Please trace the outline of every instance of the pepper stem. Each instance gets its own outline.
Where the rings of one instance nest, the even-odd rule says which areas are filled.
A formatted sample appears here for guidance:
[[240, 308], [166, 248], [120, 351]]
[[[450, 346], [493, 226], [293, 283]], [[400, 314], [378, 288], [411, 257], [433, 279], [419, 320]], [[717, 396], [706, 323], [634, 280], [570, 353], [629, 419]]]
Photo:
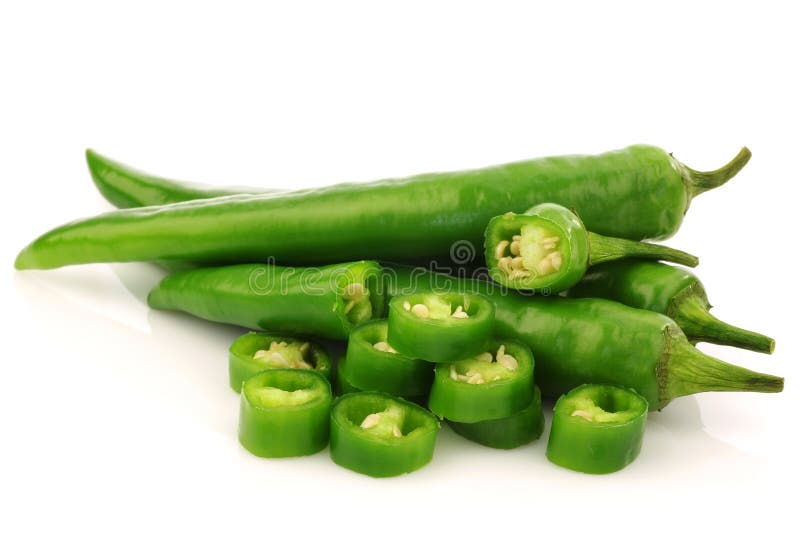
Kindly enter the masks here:
[[589, 240], [589, 265], [625, 258], [637, 257], [670, 262], [692, 267], [698, 266], [699, 261], [697, 257], [679, 250], [660, 245], [600, 235], [587, 231]]
[[773, 393], [782, 391], [784, 386], [784, 378], [754, 371], [721, 361], [703, 353], [690, 344], [684, 336], [668, 332], [670, 337], [664, 360], [660, 363], [658, 368], [660, 409], [667, 405], [672, 399], [701, 392], [722, 391], [754, 392]]
[[679, 162], [677, 162], [687, 188], [690, 200], [695, 197], [706, 191], [719, 187], [735, 176], [747, 163], [750, 159], [752, 154], [747, 147], [743, 147], [735, 157], [728, 163], [719, 169], [711, 171], [697, 171]]
[[675, 297], [668, 314], [671, 318], [677, 322], [688, 338], [694, 341], [704, 341], [717, 344], [727, 345], [768, 354], [772, 354], [775, 346], [775, 340], [762, 334], [734, 326], [719, 319], [709, 312], [710, 306], [704, 291], [696, 285], [692, 285]]

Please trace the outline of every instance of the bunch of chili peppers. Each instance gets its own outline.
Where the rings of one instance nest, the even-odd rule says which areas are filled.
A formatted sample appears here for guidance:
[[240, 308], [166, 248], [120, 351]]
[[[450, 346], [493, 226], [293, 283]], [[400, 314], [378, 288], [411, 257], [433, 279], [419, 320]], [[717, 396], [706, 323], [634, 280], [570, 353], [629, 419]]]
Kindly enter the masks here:
[[[46, 269], [93, 262], [153, 261], [172, 271], [148, 296], [154, 309], [175, 310], [251, 329], [230, 346], [230, 386], [241, 395], [239, 438], [244, 448], [261, 457], [312, 455], [327, 446], [335, 463], [370, 476], [392, 476], [416, 470], [431, 460], [441, 420], [463, 437], [492, 448], [515, 448], [540, 437], [544, 428], [542, 398], [556, 398], [546, 456], [557, 465], [588, 473], [616, 472], [634, 460], [641, 449], [648, 410], [660, 410], [676, 397], [707, 391], [780, 392], [784, 379], [735, 366], [702, 353], [693, 344], [704, 341], [772, 353], [774, 339], [726, 323], [713, 316], [703, 285], [690, 271], [670, 264], [697, 266], [696, 256], [649, 242], [675, 234], [694, 197], [724, 184], [741, 170], [751, 156], [746, 147], [720, 170], [697, 172], [657, 147], [637, 145], [600, 155], [549, 157], [484, 168], [295, 191], [215, 188], [148, 175], [88, 150], [86, 159], [97, 189], [120, 210], [63, 225], [36, 239], [17, 256], [16, 269]], [[485, 261], [465, 263], [452, 254], [457, 246], [483, 250]], [[347, 341], [345, 353], [332, 361], [329, 341]], [[439, 271], [456, 264], [456, 276]]]

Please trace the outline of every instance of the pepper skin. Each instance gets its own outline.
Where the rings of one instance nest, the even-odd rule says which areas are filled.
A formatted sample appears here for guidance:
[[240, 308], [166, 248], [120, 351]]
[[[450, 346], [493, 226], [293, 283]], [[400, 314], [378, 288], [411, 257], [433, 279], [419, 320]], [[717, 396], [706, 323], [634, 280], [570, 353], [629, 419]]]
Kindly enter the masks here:
[[269, 457], [287, 457], [313, 454], [323, 449], [328, 444], [330, 417], [331, 395], [330, 384], [323, 376], [314, 371], [291, 369], [272, 369], [257, 374], [245, 381], [242, 387], [239, 426], [239, 441], [245, 448], [256, 456]]
[[495, 313], [494, 306], [488, 299], [474, 294], [449, 293], [443, 294], [421, 293], [390, 301], [389, 307], [388, 330], [388, 343], [406, 356], [432, 362], [450, 362], [470, 357], [485, 351], [492, 340]]
[[267, 264], [252, 264], [205, 268], [175, 273], [165, 278], [148, 296], [148, 303], [153, 309], [183, 311], [208, 320], [242, 326], [251, 329], [345, 340], [354, 327], [373, 318], [382, 316], [384, 308], [380, 267], [374, 262], [363, 261], [316, 268], [279, 267]]
[[350, 382], [346, 364], [346, 358], [343, 357], [338, 359], [336, 369], [335, 392], [336, 396], [341, 396], [350, 393], [361, 391]]
[[532, 290], [541, 289], [557, 292], [573, 286], [581, 279], [590, 265], [628, 257], [636, 257], [665, 260], [696, 267], [698, 261], [696, 257], [671, 248], [653, 244], [604, 236], [587, 231], [578, 215], [566, 208], [557, 204], [545, 203], [533, 207], [520, 216], [510, 212], [491, 219], [486, 229], [484, 249], [490, 276], [498, 283], [516, 289]]
[[345, 468], [374, 477], [390, 477], [414, 471], [429, 463], [433, 455], [436, 437], [440, 424], [430, 412], [410, 402], [383, 393], [371, 392], [345, 394], [334, 402], [331, 414], [330, 454], [334, 462]]
[[539, 438], [544, 430], [544, 416], [540, 389], [534, 385], [534, 395], [530, 404], [522, 410], [507, 417], [481, 421], [474, 423], [460, 423], [448, 420], [448, 425], [458, 434], [467, 439], [485, 446], [500, 449], [513, 449], [531, 442]]
[[605, 383], [633, 389], [646, 398], [651, 409], [662, 409], [674, 398], [706, 391], [743, 391], [780, 392], [783, 388], [783, 378], [759, 373], [718, 360], [701, 352], [690, 343], [673, 320], [658, 313], [633, 308], [614, 302], [601, 299], [573, 299], [519, 295], [499, 286], [480, 280], [456, 278], [418, 268], [387, 266], [384, 278], [387, 293], [393, 297], [421, 291], [475, 291], [491, 299], [496, 307], [495, 335], [501, 338], [513, 338], [527, 345], [536, 356], [536, 381], [545, 397], [556, 397], [584, 383]]
[[717, 344], [728, 345], [770, 354], [774, 351], [775, 341], [770, 337], [725, 323], [710, 313], [710, 306], [704, 287], [698, 278], [688, 270], [655, 262], [629, 260], [609, 263], [593, 268], [581, 282], [569, 290], [568, 297], [598, 297], [617, 301], [632, 307], [651, 310], [668, 316], [676, 322], [691, 341], [696, 342], [704, 341]]
[[547, 450], [547, 457], [553, 463], [572, 470], [594, 474], [603, 474], [618, 471], [635, 460], [641, 449], [647, 417], [648, 402], [634, 391], [611, 386], [587, 384], [579, 387], [560, 397], [555, 406]]
[[81, 263], [178, 260], [211, 264], [261, 262], [272, 256], [281, 265], [312, 265], [368, 258], [407, 261], [441, 258], [450, 248], [466, 241], [478, 251], [488, 219], [509, 210], [520, 212], [541, 202], [554, 202], [576, 209], [591, 232], [636, 240], [664, 238], [676, 233], [692, 198], [729, 180], [749, 160], [750, 152], [744, 148], [734, 160], [719, 170], [706, 173], [693, 171], [657, 147], [638, 145], [594, 156], [568, 156], [537, 159], [476, 170], [421, 175], [409, 178], [340, 185], [283, 194], [244, 195], [192, 201], [164, 206], [121, 210], [63, 225], [39, 237], [17, 256], [16, 269], [45, 269]]
[[320, 373], [327, 379], [331, 379], [331, 365], [330, 356], [319, 344], [295, 338], [257, 332], [251, 332], [241, 336], [234, 341], [229, 350], [229, 375], [231, 388], [238, 393], [241, 389], [242, 383], [252, 376], [267, 369], [284, 368], [291, 368], [310, 369]]

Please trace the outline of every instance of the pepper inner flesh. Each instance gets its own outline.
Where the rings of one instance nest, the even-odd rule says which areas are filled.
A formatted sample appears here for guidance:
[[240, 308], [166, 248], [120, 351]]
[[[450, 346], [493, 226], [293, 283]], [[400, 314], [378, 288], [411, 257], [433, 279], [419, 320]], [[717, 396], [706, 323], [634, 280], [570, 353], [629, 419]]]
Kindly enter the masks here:
[[371, 413], [364, 418], [359, 426], [368, 433], [385, 438], [396, 438], [403, 437], [402, 429], [405, 417], [405, 411], [399, 406], [392, 405], [382, 412]]
[[360, 324], [372, 318], [373, 310], [372, 303], [370, 299], [370, 291], [364, 283], [358, 282], [353, 282], [346, 285], [342, 291], [342, 297], [345, 302], [344, 312], [350, 322], [354, 325]]
[[565, 399], [568, 403], [566, 409], [569, 413], [571, 417], [579, 417], [589, 422], [604, 423], [618, 423], [627, 422], [638, 415], [639, 411], [633, 406], [623, 397], [611, 394], [613, 395], [604, 395], [594, 398], [583, 395], [572, 398]]
[[528, 223], [520, 226], [519, 233], [512, 233], [510, 239], [499, 241], [494, 251], [498, 266], [511, 280], [518, 278], [533, 278], [550, 275], [559, 271], [564, 263], [564, 240], [561, 233], [547, 227], [549, 225]]
[[403, 308], [418, 317], [427, 319], [427, 318], [440, 320], [449, 318], [462, 319], [467, 319], [469, 315], [465, 308], [468, 308], [468, 302], [464, 301], [464, 305], [457, 305], [454, 311], [453, 306], [450, 302], [435, 296], [429, 296], [424, 299], [424, 302], [412, 304], [408, 301], [403, 302]]
[[313, 369], [313, 365], [309, 361], [311, 350], [309, 342], [298, 342], [272, 341], [268, 349], [262, 349], [255, 352], [253, 356], [254, 360], [275, 368], [306, 369]]
[[453, 363], [450, 367], [450, 378], [456, 381], [471, 384], [480, 384], [511, 378], [520, 366], [517, 360], [513, 355], [505, 353], [505, 345], [500, 345], [495, 354], [486, 352], [474, 357]]
[[306, 403], [314, 399], [315, 395], [314, 391], [307, 389], [298, 389], [293, 391], [289, 391], [279, 388], [271, 386], [266, 386], [251, 389], [249, 393], [251, 400], [260, 406], [265, 407], [299, 406]]

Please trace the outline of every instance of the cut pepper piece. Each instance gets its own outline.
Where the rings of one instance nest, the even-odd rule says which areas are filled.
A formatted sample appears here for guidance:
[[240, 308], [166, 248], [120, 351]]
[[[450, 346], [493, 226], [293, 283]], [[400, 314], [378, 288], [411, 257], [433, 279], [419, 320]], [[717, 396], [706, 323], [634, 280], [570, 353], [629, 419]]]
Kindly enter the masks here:
[[252, 454], [263, 457], [287, 457], [313, 454], [324, 448], [328, 442], [329, 435], [331, 396], [330, 384], [322, 375], [314, 371], [293, 369], [272, 369], [256, 374], [245, 381], [242, 386], [239, 425], [239, 441]]
[[530, 350], [526, 346], [514, 341], [494, 341], [489, 350], [474, 357], [450, 363], [441, 363], [436, 366], [434, 382], [430, 393], [429, 408], [440, 417], [456, 422], [469, 423], [508, 417], [528, 407], [533, 398], [534, 384], [534, 360]]
[[409, 357], [434, 362], [449, 362], [471, 357], [485, 351], [492, 340], [495, 312], [493, 303], [484, 297], [474, 294], [453, 292], [451, 293], [422, 293], [397, 297], [390, 302], [388, 324], [388, 343], [401, 353]]
[[432, 459], [439, 422], [430, 412], [408, 401], [379, 392], [358, 392], [344, 395], [334, 402], [331, 412], [331, 430], [330, 451], [333, 461], [343, 467], [374, 477], [389, 477], [411, 472], [424, 466]]
[[544, 430], [544, 416], [542, 407], [541, 392], [538, 387], [534, 387], [533, 399], [528, 407], [508, 417], [470, 423], [460, 423], [452, 421], [448, 421], [449, 426], [458, 434], [467, 439], [485, 446], [500, 449], [512, 449], [529, 443], [539, 438]]
[[595, 474], [603, 474], [620, 470], [633, 461], [640, 452], [647, 418], [648, 404], [644, 398], [632, 390], [606, 385], [587, 384], [578, 387], [559, 398], [554, 409], [553, 420], [547, 448], [547, 457], [552, 463], [577, 471]]
[[397, 352], [387, 341], [388, 324], [386, 320], [365, 323], [355, 329], [349, 337], [347, 349], [347, 371], [349, 382], [360, 390], [374, 390], [405, 398], [428, 395], [433, 378], [433, 364], [423, 360], [408, 357]]
[[235, 392], [240, 392], [242, 383], [253, 375], [268, 369], [286, 368], [291, 369], [308, 369], [316, 371], [323, 375], [326, 379], [330, 379], [331, 373], [331, 362], [328, 353], [318, 344], [300, 339], [291, 337], [254, 332], [250, 332], [241, 336], [234, 341], [229, 350], [229, 368], [230, 386]]

